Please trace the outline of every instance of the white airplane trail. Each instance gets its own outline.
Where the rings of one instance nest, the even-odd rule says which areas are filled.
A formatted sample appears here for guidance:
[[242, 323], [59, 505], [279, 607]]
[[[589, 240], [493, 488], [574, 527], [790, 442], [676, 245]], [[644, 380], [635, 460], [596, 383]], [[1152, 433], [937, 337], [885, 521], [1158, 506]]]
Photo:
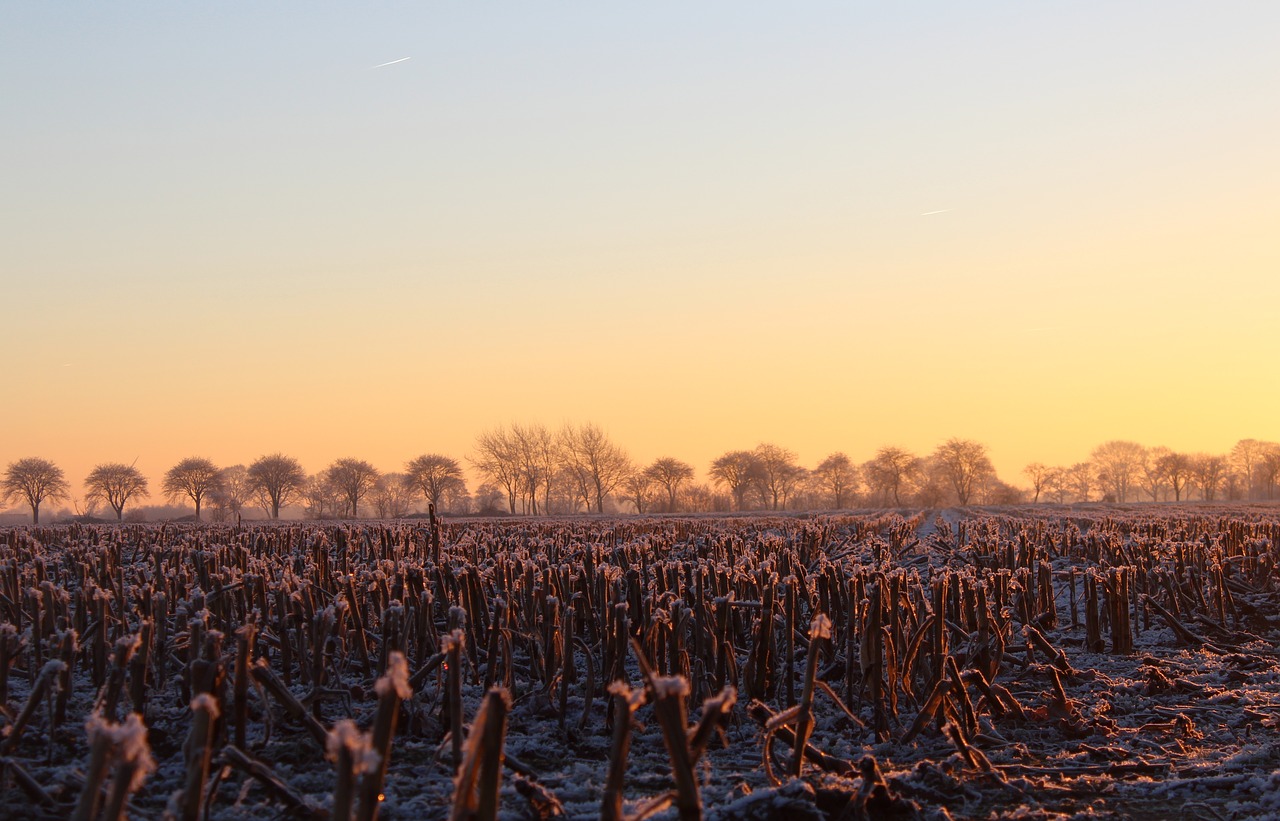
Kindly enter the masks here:
[[392, 65], [406, 61], [412, 59], [409, 57], [404, 57], [391, 61], [376, 65], [370, 68], [376, 69]]
[[921, 216], [926, 216], [949, 212], [950, 209], [942, 209], [940, 210], [936, 210], [922, 213]]

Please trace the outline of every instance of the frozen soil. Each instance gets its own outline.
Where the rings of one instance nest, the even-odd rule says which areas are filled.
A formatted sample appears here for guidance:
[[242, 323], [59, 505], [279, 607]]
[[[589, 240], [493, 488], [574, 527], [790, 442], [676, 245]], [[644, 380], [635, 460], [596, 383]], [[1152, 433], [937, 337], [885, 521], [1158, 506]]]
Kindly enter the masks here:
[[[647, 545], [679, 557], [679, 534], [712, 532], [746, 540], [796, 542], [821, 524], [825, 559], [851, 571], [884, 560], [926, 576], [945, 567], [982, 567], [971, 548], [983, 538], [1016, 540], [1019, 527], [1030, 533], [1111, 534], [1111, 545], [1149, 551], [1208, 544], [1228, 566], [1232, 524], [1248, 524], [1252, 534], [1240, 541], [1264, 570], [1234, 581], [1233, 615], [1223, 624], [1210, 604], [1181, 614], [1191, 642], [1149, 607], [1135, 610], [1132, 653], [1088, 646], [1084, 616], [1072, 617], [1071, 567], [1082, 571], [1091, 562], [1068, 550], [1051, 557], [1058, 625], [1042, 632], [1068, 662], [1056, 668], [1072, 714], [1062, 714], [1052, 659], [1012, 637], [997, 679], [1026, 713], [994, 715], [972, 690], [979, 730], [971, 739], [991, 767], [974, 766], [934, 719], [904, 743], [924, 695], [900, 693], [880, 740], [872, 729], [875, 713], [863, 687], [848, 704], [859, 720], [847, 718], [824, 694], [817, 697], [812, 746], [851, 766], [839, 773], [809, 763], [800, 780], [780, 777], [791, 748], [775, 740], [772, 779], [762, 759], [764, 729], [747, 714], [745, 693], [697, 768], [706, 816], [715, 819], [826, 818], [1280, 818], [1280, 592], [1276, 584], [1280, 514], [1266, 507], [1180, 508], [1014, 509], [789, 519], [778, 517], [678, 520], [561, 522], [454, 524], [445, 536], [456, 545], [522, 545], [532, 556], [553, 540], [561, 560], [575, 562], [575, 539]], [[602, 681], [586, 707], [584, 679], [571, 686], [563, 722], [557, 700], [535, 679], [517, 641], [499, 818], [599, 818], [611, 746]], [[296, 806], [228, 762], [215, 745], [205, 801], [209, 818], [326, 817], [333, 804], [335, 768], [321, 747], [260, 688], [250, 689], [247, 750], [302, 802]], [[100, 696], [84, 658], [74, 669], [64, 723], [51, 730], [51, 699], [36, 708], [20, 740], [1, 749], [0, 818], [69, 818], [83, 789], [90, 750], [85, 725]], [[379, 819], [445, 819], [452, 805], [454, 768], [444, 721], [444, 675], [436, 670], [401, 708]], [[167, 678], [151, 681], [144, 719], [155, 768], [127, 806], [129, 818], [160, 818], [183, 784], [187, 767], [184, 748], [193, 719], [182, 685], [181, 654], [176, 653]], [[636, 712], [624, 791], [628, 812], [673, 788], [670, 760], [650, 704]], [[325, 728], [348, 716], [368, 729], [376, 707], [372, 680], [349, 657], [336, 661], [330, 687], [346, 694], [320, 702], [316, 716]], [[39, 543], [50, 565], [69, 544], [86, 548], [94, 528], [0, 531], [9, 540], [4, 565], [26, 559], [21, 539]], [[36, 678], [28, 612], [0, 724], [7, 740]], [[128, 530], [125, 540], [176, 538], [189, 543], [255, 543], [257, 532], [191, 528], [157, 536], [158, 527]], [[869, 785], [856, 766], [872, 756], [897, 802], [858, 803]], [[462, 687], [469, 722], [482, 698], [483, 647], [477, 668], [468, 663]], [[842, 696], [847, 660], [839, 646], [824, 658], [820, 675]], [[786, 707], [779, 685], [765, 701], [774, 712]], [[631, 686], [643, 685], [633, 658], [626, 664]], [[790, 672], [798, 686], [804, 672], [803, 652]], [[226, 670], [232, 669], [235, 644], [227, 641]], [[747, 662], [747, 647], [735, 647], [739, 668]], [[309, 690], [295, 679], [291, 690], [301, 699]], [[348, 533], [382, 525], [348, 524]], [[672, 807], [652, 817], [678, 818]]]

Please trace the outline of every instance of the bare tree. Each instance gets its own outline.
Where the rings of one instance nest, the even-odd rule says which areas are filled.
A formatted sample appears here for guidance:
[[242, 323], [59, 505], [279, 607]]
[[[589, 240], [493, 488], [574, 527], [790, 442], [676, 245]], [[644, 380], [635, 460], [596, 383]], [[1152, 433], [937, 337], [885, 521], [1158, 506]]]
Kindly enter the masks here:
[[857, 467], [847, 455], [838, 451], [826, 457], [812, 472], [812, 477], [819, 489], [833, 499], [835, 509], [844, 509], [850, 497], [857, 492], [859, 480], [859, 472]]
[[307, 481], [307, 476], [297, 459], [278, 453], [261, 457], [250, 465], [247, 472], [252, 493], [273, 519], [278, 519], [280, 508], [286, 506], [300, 493]]
[[1162, 445], [1146, 449], [1138, 481], [1143, 491], [1147, 493], [1153, 503], [1160, 501], [1160, 495], [1167, 485], [1166, 478], [1162, 465], [1163, 458], [1172, 452]]
[[732, 496], [737, 510], [741, 511], [745, 509], [746, 494], [762, 480], [763, 472], [758, 456], [753, 451], [733, 451], [724, 454], [713, 461], [709, 474], [716, 486], [725, 486]]
[[764, 443], [757, 446], [754, 452], [759, 466], [761, 487], [768, 497], [772, 510], [785, 509], [787, 500], [806, 473], [796, 462], [796, 456], [791, 450], [769, 443]]
[[175, 500], [184, 495], [194, 502], [196, 519], [200, 520], [203, 501], [212, 494], [216, 494], [221, 487], [223, 480], [222, 471], [209, 459], [197, 457], [190, 457], [181, 461], [166, 472], [162, 485], [163, 491], [170, 500]]
[[1092, 461], [1095, 466], [1099, 482], [1103, 488], [1109, 490], [1115, 502], [1122, 503], [1128, 501], [1130, 487], [1137, 481], [1145, 458], [1145, 448], [1140, 444], [1129, 441], [1113, 440], [1098, 446], [1091, 454]]
[[603, 513], [605, 497], [614, 492], [624, 480], [634, 472], [630, 458], [622, 448], [611, 442], [603, 430], [595, 424], [588, 423], [579, 427], [565, 426], [559, 437], [559, 453], [561, 464], [578, 483], [586, 486], [594, 500], [594, 506], [597, 513]]
[[1050, 480], [1055, 470], [1039, 462], [1033, 462], [1024, 467], [1023, 474], [1031, 481], [1033, 493], [1032, 504], [1038, 504], [1042, 492], [1048, 489]]
[[103, 501], [115, 511], [118, 521], [122, 520], [124, 507], [131, 498], [149, 496], [148, 481], [134, 466], [120, 463], [105, 463], [95, 467], [86, 478], [84, 483], [88, 497]]
[[869, 486], [879, 495], [882, 504], [887, 504], [891, 498], [893, 506], [901, 506], [904, 487], [918, 468], [918, 457], [903, 448], [888, 446], [879, 449], [874, 458], [865, 465], [863, 471]]
[[22, 499], [31, 509], [33, 524], [38, 524], [40, 507], [45, 500], [69, 498], [69, 485], [62, 470], [51, 461], [39, 458], [31, 457], [21, 459], [9, 464], [0, 483], [0, 497], [7, 503], [15, 499]]
[[338, 488], [330, 481], [326, 470], [309, 477], [299, 491], [300, 500], [307, 517], [320, 520], [334, 518], [342, 515], [346, 510], [346, 502]]
[[1215, 501], [1218, 488], [1227, 469], [1227, 459], [1222, 456], [1210, 454], [1198, 454], [1190, 458], [1195, 479], [1199, 487], [1203, 501]]
[[933, 454], [933, 460], [952, 487], [961, 506], [968, 506], [974, 491], [987, 477], [994, 476], [995, 472], [988, 456], [986, 446], [976, 441], [952, 438], [940, 445]]
[[448, 492], [465, 493], [465, 483], [463, 471], [457, 460], [440, 454], [426, 454], [415, 458], [406, 464], [405, 480], [409, 486], [422, 494], [428, 502], [438, 510], [442, 510], [442, 502]]
[[1066, 468], [1058, 466], [1050, 468], [1046, 480], [1045, 489], [1050, 498], [1057, 504], [1064, 504], [1071, 488]]
[[1096, 471], [1094, 466], [1090, 463], [1083, 462], [1075, 464], [1065, 471], [1065, 478], [1075, 494], [1078, 501], [1086, 503], [1090, 501], [1090, 495], [1096, 484]]
[[1256, 475], [1266, 456], [1269, 443], [1250, 438], [1238, 441], [1230, 453], [1231, 464], [1240, 472], [1245, 479], [1246, 487], [1246, 497], [1252, 498], [1256, 481]]
[[543, 502], [542, 509], [544, 514], [548, 512], [553, 488], [560, 462], [560, 454], [557, 439], [544, 425], [536, 424], [525, 426], [514, 423], [511, 427], [511, 434], [516, 447], [526, 500], [526, 512], [538, 515], [539, 511], [538, 496], [542, 494]]
[[243, 465], [234, 465], [221, 470], [219, 486], [212, 491], [208, 500], [215, 511], [215, 518], [239, 517], [245, 504], [251, 499], [253, 494], [248, 469]]
[[511, 433], [502, 428], [481, 433], [476, 442], [477, 454], [470, 460], [475, 468], [494, 484], [506, 492], [510, 513], [515, 515], [517, 498], [524, 483], [522, 476], [519, 449]]
[[637, 514], [643, 514], [650, 511], [653, 492], [656, 483], [647, 471], [634, 471], [623, 480], [623, 500], [632, 502], [636, 509]]
[[339, 493], [346, 503], [346, 509], [352, 518], [359, 518], [358, 508], [360, 501], [374, 488], [380, 475], [378, 470], [367, 461], [350, 458], [338, 459], [326, 469], [325, 474], [327, 479]]
[[[410, 480], [408, 474], [388, 473], [379, 477], [370, 497], [379, 518], [400, 518], [408, 513], [418, 489]], [[442, 500], [443, 494], [437, 496], [437, 500]]]
[[1175, 501], [1181, 501], [1182, 497], [1194, 475], [1192, 458], [1185, 454], [1167, 451], [1157, 456], [1156, 463], [1157, 469], [1174, 493]]
[[1265, 490], [1265, 498], [1269, 500], [1273, 499], [1280, 475], [1280, 444], [1267, 442], [1258, 463], [1258, 480]]
[[678, 512], [678, 497], [680, 486], [694, 477], [694, 470], [692, 466], [674, 457], [659, 457], [643, 471], [649, 478], [666, 492], [667, 498], [666, 512]]

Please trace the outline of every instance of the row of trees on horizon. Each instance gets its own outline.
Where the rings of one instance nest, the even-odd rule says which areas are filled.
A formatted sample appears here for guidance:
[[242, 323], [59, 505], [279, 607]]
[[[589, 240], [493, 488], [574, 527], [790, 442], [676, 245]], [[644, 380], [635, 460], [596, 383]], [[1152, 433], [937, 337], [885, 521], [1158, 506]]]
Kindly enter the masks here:
[[[1226, 454], [1189, 454], [1115, 439], [1096, 447], [1087, 461], [1063, 467], [1031, 463], [1021, 472], [1028, 485], [1019, 488], [998, 478], [984, 443], [950, 438], [925, 457], [896, 446], [882, 447], [861, 465], [842, 452], [832, 453], [811, 469], [800, 465], [794, 452], [770, 442], [720, 455], [709, 465], [706, 482], [698, 482], [694, 466], [669, 455], [640, 466], [597, 425], [566, 426], [556, 432], [542, 425], [510, 425], [481, 433], [468, 462], [483, 481], [471, 492], [460, 460], [431, 452], [407, 461], [402, 471], [384, 473], [365, 460], [345, 457], [310, 475], [296, 458], [279, 453], [262, 456], [249, 465], [220, 466], [203, 457], [184, 458], [164, 473], [160, 491], [171, 504], [192, 505], [197, 521], [208, 510], [215, 521], [233, 520], [256, 508], [273, 519], [292, 506], [308, 518], [404, 517], [431, 505], [442, 513], [461, 515], [555, 515], [585, 513], [659, 513], [992, 505], [1032, 503], [1273, 500], [1280, 480], [1280, 443], [1243, 438]], [[63, 470], [49, 460], [33, 457], [11, 462], [0, 479], [0, 499], [27, 505], [36, 523], [43, 504], [60, 499], [74, 505], [54, 518], [95, 519], [104, 505], [118, 519], [146, 517], [138, 502], [150, 496], [150, 481], [135, 465], [99, 463], [84, 480], [84, 499], [73, 499]]]

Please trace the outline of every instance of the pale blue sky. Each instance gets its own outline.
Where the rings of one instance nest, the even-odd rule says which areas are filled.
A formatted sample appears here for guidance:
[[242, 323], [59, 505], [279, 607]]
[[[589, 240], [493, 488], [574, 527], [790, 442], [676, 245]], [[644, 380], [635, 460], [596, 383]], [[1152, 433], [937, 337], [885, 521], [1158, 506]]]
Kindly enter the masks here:
[[[1096, 442], [1119, 436], [1188, 449], [1224, 449], [1240, 437], [1280, 438], [1278, 389], [1251, 385], [1275, 344], [1265, 313], [1280, 304], [1278, 264], [1280, 5], [1259, 2], [713, 3], [100, 4], [6, 2], [0, 9], [0, 283], [9, 343], [0, 378], [25, 398], [0, 402], [0, 462], [39, 452], [65, 461], [76, 476], [94, 462], [145, 452], [156, 470], [202, 447], [226, 462], [291, 448], [313, 469], [342, 454], [368, 456], [387, 469], [427, 448], [463, 454], [481, 427], [513, 420], [595, 419], [646, 460], [668, 450], [696, 462], [765, 439], [792, 446], [810, 463], [839, 448], [859, 458], [890, 442], [926, 450], [951, 434], [984, 438], [1007, 475], [1031, 459], [1080, 460]], [[1189, 395], [1176, 413], [1155, 397], [1174, 388]], [[726, 415], [724, 399], [751, 396]]]

